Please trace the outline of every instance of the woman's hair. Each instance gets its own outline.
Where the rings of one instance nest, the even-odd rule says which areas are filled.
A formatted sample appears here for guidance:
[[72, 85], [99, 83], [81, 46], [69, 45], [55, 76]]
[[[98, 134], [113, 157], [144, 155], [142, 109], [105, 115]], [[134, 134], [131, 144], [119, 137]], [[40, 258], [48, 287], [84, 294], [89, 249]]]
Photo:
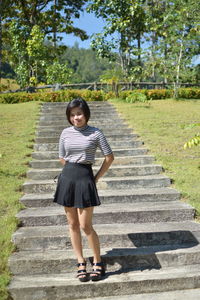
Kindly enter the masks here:
[[80, 97], [79, 97], [77, 98], [76, 98], [70, 101], [67, 106], [66, 110], [66, 114], [68, 121], [71, 125], [73, 125], [70, 120], [70, 113], [73, 108], [78, 107], [82, 110], [84, 115], [86, 119], [86, 121], [87, 123], [90, 117], [90, 110], [88, 105], [86, 101]]

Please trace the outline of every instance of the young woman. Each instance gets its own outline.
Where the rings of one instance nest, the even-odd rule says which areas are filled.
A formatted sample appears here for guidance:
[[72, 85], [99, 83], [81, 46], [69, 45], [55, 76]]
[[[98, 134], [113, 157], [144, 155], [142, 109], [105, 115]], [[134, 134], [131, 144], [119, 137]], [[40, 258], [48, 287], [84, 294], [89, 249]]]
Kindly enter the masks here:
[[[89, 126], [87, 123], [90, 117], [90, 110], [85, 100], [78, 98], [71, 101], [68, 105], [66, 111], [67, 119], [72, 126], [64, 129], [61, 134], [59, 142], [59, 158], [61, 163], [64, 167], [60, 176], [54, 198], [54, 202], [64, 206], [69, 226], [70, 235], [73, 248], [78, 261], [78, 277], [80, 281], [84, 282], [89, 280], [96, 281], [101, 279], [105, 275], [105, 271], [101, 261], [99, 239], [92, 225], [92, 219], [94, 207], [101, 204], [97, 193], [96, 184], [109, 168], [114, 158], [112, 151], [103, 133], [97, 128]], [[81, 236], [80, 228], [83, 230], [87, 237], [89, 245], [93, 252], [93, 270], [89, 277], [86, 268], [86, 262], [83, 256]], [[96, 175], [93, 175], [92, 166], [97, 148], [100, 148], [104, 156], [104, 161]]]

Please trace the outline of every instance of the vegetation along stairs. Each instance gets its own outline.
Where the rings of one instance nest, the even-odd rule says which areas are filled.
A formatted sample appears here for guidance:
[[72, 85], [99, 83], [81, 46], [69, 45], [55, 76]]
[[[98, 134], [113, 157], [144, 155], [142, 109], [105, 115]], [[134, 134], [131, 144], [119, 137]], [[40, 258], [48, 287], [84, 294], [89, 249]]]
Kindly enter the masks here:
[[[23, 186], [24, 194], [20, 201], [27, 207], [17, 214], [21, 225], [12, 237], [17, 249], [10, 258], [10, 269], [13, 275], [9, 288], [12, 298], [18, 300], [69, 300], [76, 299], [142, 299], [163, 299], [165, 293], [177, 293], [176, 299], [182, 299], [181, 292], [188, 291], [187, 299], [192, 292], [200, 295], [200, 225], [194, 222], [194, 209], [187, 204], [180, 201], [180, 192], [170, 187], [171, 181], [164, 173], [161, 166], [155, 163], [154, 157], [150, 155], [137, 134], [132, 132], [117, 113], [112, 105], [106, 102], [90, 102], [91, 116], [90, 124], [100, 128], [104, 132], [114, 151], [115, 157], [113, 164], [107, 173], [98, 183], [98, 188], [101, 199], [102, 205], [95, 209], [93, 222], [100, 239], [103, 260], [107, 269], [106, 278], [98, 282], [81, 283], [76, 277], [76, 259], [72, 250], [63, 207], [52, 202], [56, 184], [53, 179], [62, 170], [58, 160], [58, 140], [62, 129], [69, 125], [66, 120], [65, 111], [67, 103], [44, 103], [41, 108], [41, 112], [30, 168], [27, 174], [27, 179]], [[83, 235], [84, 254], [90, 262], [92, 254], [88, 247], [85, 236]], [[98, 150], [94, 170], [94, 174], [104, 158]], [[156, 298], [161, 292], [162, 298]], [[89, 263], [88, 271], [92, 270]]]

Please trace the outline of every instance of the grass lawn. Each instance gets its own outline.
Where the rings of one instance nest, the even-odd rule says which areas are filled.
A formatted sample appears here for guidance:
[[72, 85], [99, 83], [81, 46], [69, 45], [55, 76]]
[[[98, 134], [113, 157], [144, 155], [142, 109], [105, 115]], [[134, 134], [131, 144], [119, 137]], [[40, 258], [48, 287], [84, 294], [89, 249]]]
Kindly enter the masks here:
[[33, 141], [35, 130], [35, 121], [36, 121], [39, 109], [39, 103], [30, 103], [14, 104], [0, 104], [0, 117], [1, 121], [0, 140], [0, 218], [0, 295], [0, 299], [3, 300], [8, 299], [6, 288], [7, 283], [9, 282], [10, 276], [7, 264], [8, 258], [14, 249], [14, 248], [11, 242], [11, 235], [16, 229], [17, 225], [17, 221], [15, 217], [16, 213], [23, 207], [19, 202], [19, 198], [21, 197], [20, 187], [25, 180], [25, 176], [28, 165], [27, 166], [32, 150]]
[[[157, 162], [161, 164], [165, 169], [166, 174], [173, 179], [175, 188], [182, 192], [182, 199], [193, 205], [197, 210], [200, 217], [200, 148], [199, 146], [184, 150], [183, 146], [186, 141], [194, 136], [195, 132], [200, 131], [200, 128], [187, 129], [183, 128], [188, 124], [200, 122], [200, 101], [187, 100], [189, 101], [159, 100], [152, 101], [150, 105], [142, 104], [138, 103], [132, 104], [125, 103], [114, 99], [112, 102], [123, 116], [127, 123], [140, 135], [146, 146], [157, 159]], [[17, 224], [16, 213], [23, 207], [19, 202], [21, 195], [20, 187], [25, 180], [26, 171], [28, 167], [28, 163], [31, 159], [31, 155], [37, 117], [39, 110], [39, 102], [28, 102], [30, 103], [12, 104], [0, 104], [1, 129], [0, 144], [0, 160], [1, 164], [0, 173], [0, 250], [0, 299], [4, 300], [8, 299], [6, 287], [10, 279], [10, 276], [7, 264], [8, 258], [14, 249], [11, 239], [12, 233], [16, 230]]]
[[139, 103], [130, 104], [114, 99], [110, 102], [112, 102], [125, 120], [135, 132], [139, 134], [152, 155], [157, 159], [157, 163], [161, 164], [165, 170], [165, 174], [172, 179], [174, 187], [182, 193], [182, 201], [189, 203], [197, 209], [197, 221], [200, 221], [200, 145], [184, 150], [183, 147], [184, 143], [194, 136], [196, 132], [200, 132], [200, 127], [189, 128], [185, 128], [187, 125], [200, 122], [200, 100], [188, 100], [178, 101], [170, 99], [171, 100], [157, 100], [151, 101], [151, 105]]

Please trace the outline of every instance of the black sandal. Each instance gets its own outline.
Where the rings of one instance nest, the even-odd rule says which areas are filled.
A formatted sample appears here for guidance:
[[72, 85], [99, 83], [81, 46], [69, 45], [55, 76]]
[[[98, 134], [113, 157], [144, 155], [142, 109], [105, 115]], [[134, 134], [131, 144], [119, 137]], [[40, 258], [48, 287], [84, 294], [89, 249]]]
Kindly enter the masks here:
[[[90, 279], [93, 281], [97, 281], [101, 280], [104, 275], [105, 277], [105, 269], [102, 262], [98, 263], [93, 263], [93, 267], [93, 271], [90, 274]], [[101, 267], [101, 269], [97, 268], [94, 268], [95, 267], [97, 266], [97, 267]]]
[[[77, 275], [78, 279], [82, 282], [85, 282], [89, 280], [88, 275], [86, 269], [87, 268], [80, 270], [77, 271], [78, 274]], [[86, 262], [82, 263], [78, 263], [77, 266], [77, 267], [84, 266], [86, 267]]]

